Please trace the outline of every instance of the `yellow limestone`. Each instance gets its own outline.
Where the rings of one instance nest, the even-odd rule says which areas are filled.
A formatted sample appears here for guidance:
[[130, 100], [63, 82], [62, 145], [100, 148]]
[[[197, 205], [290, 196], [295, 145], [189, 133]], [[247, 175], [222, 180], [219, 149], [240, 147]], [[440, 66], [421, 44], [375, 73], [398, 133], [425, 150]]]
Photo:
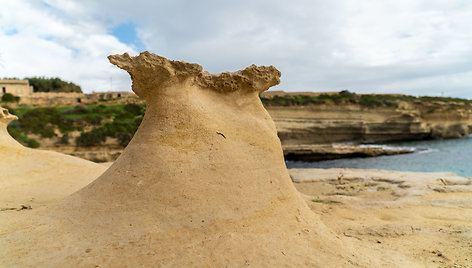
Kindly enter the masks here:
[[127, 71], [133, 80], [133, 91], [146, 101], [147, 107], [142, 123], [132, 140], [119, 158], [103, 175], [87, 186], [56, 205], [9, 225], [14, 227], [0, 229], [0, 266], [104, 267], [239, 267], [247, 265], [255, 267], [281, 267], [346, 266], [357, 265], [351, 250], [311, 212], [292, 184], [285, 166], [281, 145], [273, 122], [261, 103], [258, 94], [279, 83], [280, 72], [276, 68], [253, 65], [241, 71], [231, 73], [211, 74], [202, 71], [201, 65], [171, 60], [144, 51], [139, 56], [131, 57], [127, 54], [109, 56], [110, 62]]
[[78, 158], [59, 153], [48, 151], [27, 148], [23, 146], [11, 137], [7, 131], [7, 125], [13, 120], [18, 118], [8, 112], [8, 110], [0, 107], [0, 210], [11, 210], [30, 207], [34, 208], [63, 198], [82, 188], [95, 179], [105, 171], [106, 167]]

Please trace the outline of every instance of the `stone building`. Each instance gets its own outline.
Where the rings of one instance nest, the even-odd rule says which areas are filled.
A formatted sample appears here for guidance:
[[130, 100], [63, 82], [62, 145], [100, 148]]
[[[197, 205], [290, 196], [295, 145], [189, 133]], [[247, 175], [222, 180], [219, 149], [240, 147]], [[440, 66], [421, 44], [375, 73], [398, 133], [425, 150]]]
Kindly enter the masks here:
[[5, 79], [0, 79], [0, 98], [4, 93], [9, 93], [16, 96], [23, 97], [31, 96], [33, 93], [33, 87], [29, 85], [29, 81], [27, 80]]
[[136, 94], [132, 92], [122, 91], [115, 91], [99, 92], [95, 92], [95, 91], [90, 94], [87, 94], [87, 97], [92, 100], [110, 100], [124, 98], [137, 98]]
[[83, 103], [89, 103], [88, 99], [84, 93], [70, 92], [34, 92], [33, 94], [21, 98], [20, 101], [21, 104], [36, 105], [45, 105], [49, 106], [60, 105], [77, 105]]
[[57, 105], [69, 105], [88, 104], [99, 103], [103, 101], [115, 101], [119, 103], [138, 102], [142, 101], [132, 92], [125, 92], [120, 91], [106, 92], [94, 92], [90, 94], [87, 94], [75, 92], [34, 92], [33, 87], [30, 85], [28, 80], [7, 79], [0, 79], [0, 98], [6, 93], [21, 97], [20, 98], [19, 104], [36, 105], [44, 105], [48, 106]]

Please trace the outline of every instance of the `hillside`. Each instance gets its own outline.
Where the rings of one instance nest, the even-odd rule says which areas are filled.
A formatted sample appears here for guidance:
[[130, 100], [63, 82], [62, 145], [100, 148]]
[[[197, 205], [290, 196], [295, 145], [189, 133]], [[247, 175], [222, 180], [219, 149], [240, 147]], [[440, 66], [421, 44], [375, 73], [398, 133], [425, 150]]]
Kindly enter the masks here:
[[11, 113], [15, 114], [20, 118], [8, 125], [8, 130], [11, 136], [24, 145], [33, 148], [41, 147], [64, 152], [71, 152], [83, 149], [87, 151], [92, 150], [92, 147], [103, 147], [97, 151], [109, 151], [113, 149], [121, 150], [128, 144], [141, 122], [144, 112], [144, 104], [111, 104], [89, 105], [58, 107], [43, 107], [39, 108], [21, 107], [13, 109], [9, 109]]
[[[322, 144], [338, 142], [374, 143], [391, 141], [454, 138], [459, 138], [472, 133], [472, 105], [471, 100], [433, 97], [416, 97], [400, 95], [358, 95], [345, 91], [335, 94], [319, 94], [314, 96], [302, 95], [292, 95], [267, 97], [261, 96], [261, 100], [276, 124], [279, 136], [283, 145]], [[132, 138], [142, 119], [145, 108], [145, 104], [133, 103], [102, 102], [101, 104], [57, 107], [46, 107], [38, 108], [23, 106], [9, 110], [20, 119], [11, 123], [8, 128], [11, 135], [24, 145], [35, 148], [40, 147], [73, 154], [97, 161], [111, 161], [116, 157]]]

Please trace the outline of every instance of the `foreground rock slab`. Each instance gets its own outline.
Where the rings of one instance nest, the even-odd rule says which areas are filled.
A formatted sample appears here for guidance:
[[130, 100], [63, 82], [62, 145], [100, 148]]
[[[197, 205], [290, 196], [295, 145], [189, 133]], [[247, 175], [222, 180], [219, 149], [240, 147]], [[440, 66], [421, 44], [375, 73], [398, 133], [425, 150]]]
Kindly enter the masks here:
[[372, 255], [393, 262], [387, 265], [393, 267], [403, 267], [391, 260], [404, 259], [416, 260], [414, 267], [471, 267], [472, 260], [472, 178], [464, 178], [448, 172], [423, 173], [380, 170], [334, 169], [289, 169], [290, 173], [298, 190], [305, 194], [307, 202], [314, 212], [320, 214], [323, 222], [334, 230], [339, 236], [354, 239], [357, 246], [371, 249]]
[[8, 110], [0, 107], [0, 211], [4, 211], [35, 208], [61, 199], [84, 187], [103, 173], [106, 169], [106, 167], [82, 159], [59, 153], [41, 150], [32, 149], [24, 147], [12, 138], [7, 131], [7, 126], [10, 121], [17, 119], [16, 116], [9, 114]]
[[[234, 73], [209, 74], [196, 64], [169, 60], [146, 51], [132, 58], [128, 54], [109, 56], [110, 61], [130, 74], [133, 81], [133, 90], [148, 103], [142, 123], [129, 145], [109, 169], [95, 181], [58, 204], [34, 213], [25, 214], [20, 220], [11, 213], [0, 224], [0, 266], [20, 266], [161, 267], [238, 267], [242, 266], [267, 267], [365, 266], [380, 265], [376, 259], [371, 259], [358, 248], [354, 249], [348, 239], [338, 236], [321, 222], [319, 216], [311, 211], [292, 183], [285, 167], [281, 145], [273, 122], [261, 103], [258, 94], [279, 82], [280, 72], [273, 67], [253, 66]], [[402, 264], [408, 265], [410, 261], [404, 260]]]

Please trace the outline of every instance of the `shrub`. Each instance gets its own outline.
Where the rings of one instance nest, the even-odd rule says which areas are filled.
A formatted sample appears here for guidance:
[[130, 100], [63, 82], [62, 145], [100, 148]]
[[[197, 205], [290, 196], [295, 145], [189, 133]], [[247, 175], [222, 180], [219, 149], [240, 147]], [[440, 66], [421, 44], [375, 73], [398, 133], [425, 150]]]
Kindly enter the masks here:
[[339, 93], [339, 99], [344, 102], [349, 102], [356, 103], [358, 98], [356, 94], [348, 91], [349, 90], [344, 90], [340, 92]]
[[7, 129], [8, 132], [14, 139], [30, 148], [38, 148], [40, 145], [41, 144], [37, 141], [33, 139], [29, 139], [25, 134], [21, 132], [21, 130], [14, 126], [9, 125]]
[[362, 95], [360, 98], [359, 103], [364, 106], [371, 107], [378, 106], [382, 105], [382, 103], [376, 96], [372, 95]]
[[115, 136], [118, 140], [121, 146], [127, 146], [131, 140], [133, 136], [133, 134], [126, 132], [122, 131], [115, 133]]
[[83, 117], [84, 121], [90, 124], [95, 125], [100, 125], [103, 119], [101, 115], [99, 114], [88, 114]]
[[[8, 133], [16, 140], [20, 142], [22, 142], [26, 136], [16, 127], [9, 125], [7, 128]], [[20, 137], [23, 136], [25, 137]]]
[[57, 124], [63, 121], [62, 115], [59, 111], [54, 108], [46, 108], [40, 109], [30, 110], [24, 113], [19, 119], [20, 127], [26, 131], [41, 135], [43, 137], [49, 138], [55, 136], [53, 124]]
[[69, 134], [67, 133], [65, 134], [63, 134], [60, 139], [55, 143], [57, 144], [62, 144], [64, 145], [69, 144]]
[[19, 102], [20, 98], [20, 97], [14, 95], [9, 93], [4, 93], [1, 99], [2, 102]]
[[79, 127], [74, 127], [75, 121], [70, 119], [61, 118], [61, 119], [55, 122], [61, 132], [61, 133], [65, 133], [73, 131], [77, 129], [78, 131], [79, 129]]
[[37, 140], [33, 139], [29, 139], [26, 144], [27, 147], [33, 148], [37, 148], [41, 145], [40, 144]]
[[135, 116], [141, 115], [143, 114], [143, 110], [141, 105], [137, 104], [129, 103], [124, 106], [124, 110], [129, 113], [134, 115]]
[[102, 129], [95, 129], [89, 132], [82, 132], [80, 136], [76, 138], [76, 144], [82, 146], [96, 146], [101, 144], [101, 143], [106, 141], [106, 136]]

